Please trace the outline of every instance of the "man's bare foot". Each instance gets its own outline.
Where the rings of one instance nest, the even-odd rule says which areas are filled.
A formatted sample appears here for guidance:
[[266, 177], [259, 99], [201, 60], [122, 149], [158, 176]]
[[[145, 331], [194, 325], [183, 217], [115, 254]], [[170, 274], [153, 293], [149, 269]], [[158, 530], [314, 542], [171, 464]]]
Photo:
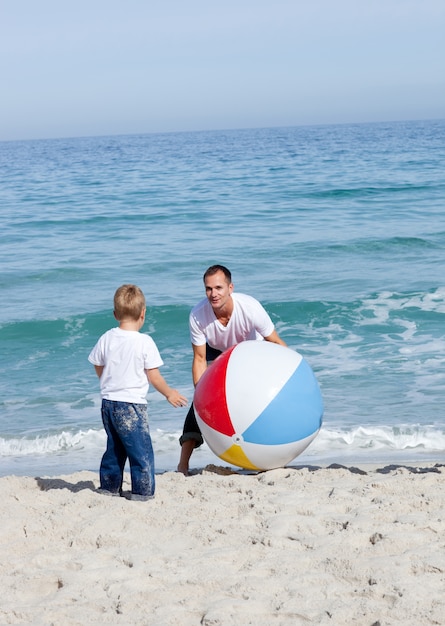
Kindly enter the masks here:
[[181, 445], [181, 450], [180, 459], [177, 467], [177, 471], [185, 475], [186, 476], [190, 476], [189, 467], [189, 461], [195, 447], [195, 440], [187, 440]]
[[190, 474], [188, 466], [184, 466], [178, 465], [177, 470], [177, 472], [181, 473], [185, 476], [190, 476]]

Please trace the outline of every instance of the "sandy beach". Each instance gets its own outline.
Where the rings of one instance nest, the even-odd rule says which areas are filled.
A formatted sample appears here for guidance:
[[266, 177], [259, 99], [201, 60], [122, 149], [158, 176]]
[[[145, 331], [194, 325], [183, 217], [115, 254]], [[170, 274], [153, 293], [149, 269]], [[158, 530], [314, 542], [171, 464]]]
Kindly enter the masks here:
[[214, 464], [189, 477], [171, 472], [157, 476], [156, 498], [144, 503], [97, 494], [98, 474], [82, 472], [56, 478], [0, 477], [2, 546], [0, 624], [34, 624], [44, 626], [104, 624], [171, 626], [269, 626], [309, 624], [410, 625], [445, 624], [445, 464], [422, 466], [292, 467], [255, 474], [238, 473]]

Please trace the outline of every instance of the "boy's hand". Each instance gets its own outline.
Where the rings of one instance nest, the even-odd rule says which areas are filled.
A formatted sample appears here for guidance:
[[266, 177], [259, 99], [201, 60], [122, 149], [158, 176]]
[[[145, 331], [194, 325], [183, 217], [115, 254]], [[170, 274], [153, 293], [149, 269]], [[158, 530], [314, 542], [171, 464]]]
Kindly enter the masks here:
[[187, 398], [186, 398], [180, 394], [180, 392], [175, 389], [172, 389], [170, 393], [166, 396], [169, 403], [173, 405], [175, 407], [182, 407], [187, 405]]

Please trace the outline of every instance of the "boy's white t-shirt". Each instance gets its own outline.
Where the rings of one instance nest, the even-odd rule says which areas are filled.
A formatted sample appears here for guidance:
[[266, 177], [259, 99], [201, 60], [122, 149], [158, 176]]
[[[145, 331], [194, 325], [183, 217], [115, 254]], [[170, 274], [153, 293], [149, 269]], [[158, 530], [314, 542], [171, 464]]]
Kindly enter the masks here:
[[212, 347], [218, 350], [223, 351], [245, 340], [260, 340], [270, 335], [274, 330], [274, 324], [262, 305], [254, 297], [234, 291], [231, 295], [234, 305], [234, 310], [226, 327], [218, 321], [210, 303], [206, 297], [192, 309], [189, 317], [190, 335], [192, 344], [198, 346], [208, 343]]
[[155, 343], [151, 337], [136, 331], [123, 330], [117, 327], [108, 331], [101, 336], [88, 357], [89, 362], [98, 366], [105, 366], [100, 379], [100, 388], [102, 398], [110, 400], [142, 404], [146, 404], [149, 385], [145, 370], [157, 368], [163, 365], [162, 359]]

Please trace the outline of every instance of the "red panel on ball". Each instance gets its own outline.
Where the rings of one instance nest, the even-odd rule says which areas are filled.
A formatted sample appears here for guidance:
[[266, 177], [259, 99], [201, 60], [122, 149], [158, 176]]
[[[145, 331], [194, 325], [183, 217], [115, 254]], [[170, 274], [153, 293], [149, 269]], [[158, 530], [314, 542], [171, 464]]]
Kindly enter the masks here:
[[[212, 363], [209, 366], [200, 379], [196, 387], [194, 397], [194, 406], [199, 416], [207, 425], [221, 433], [228, 436], [232, 436], [235, 432], [228, 411], [226, 397], [226, 372], [230, 356], [236, 345], [227, 350]], [[211, 375], [207, 376], [210, 371]]]

